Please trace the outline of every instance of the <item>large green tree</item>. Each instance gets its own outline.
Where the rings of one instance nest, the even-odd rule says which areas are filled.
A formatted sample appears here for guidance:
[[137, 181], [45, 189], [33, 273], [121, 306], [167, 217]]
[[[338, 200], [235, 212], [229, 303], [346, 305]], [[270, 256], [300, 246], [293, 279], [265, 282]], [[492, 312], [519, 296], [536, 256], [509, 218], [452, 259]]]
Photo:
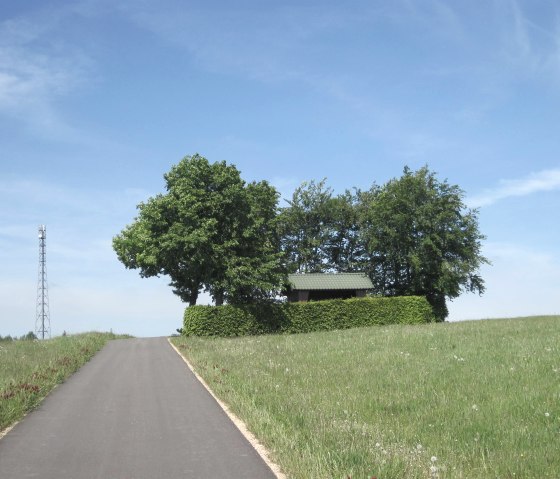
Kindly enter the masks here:
[[347, 190], [344, 194], [333, 196], [333, 190], [326, 185], [326, 179], [319, 182], [304, 182], [296, 189], [288, 206], [282, 209], [279, 218], [279, 227], [282, 247], [289, 271], [301, 273], [334, 272], [362, 271], [365, 251], [361, 242], [359, 232], [359, 222], [358, 195]]
[[331, 209], [332, 189], [326, 186], [326, 179], [319, 182], [310, 181], [302, 183], [294, 192], [288, 206], [282, 209], [278, 222], [282, 248], [289, 271], [295, 273], [316, 273], [328, 270], [327, 257], [325, 246], [328, 240]]
[[464, 291], [483, 293], [485, 288], [483, 280], [479, 274], [480, 265], [489, 262], [481, 253], [481, 242], [485, 237], [479, 232], [477, 211], [466, 207], [463, 200], [464, 192], [456, 185], [451, 185], [446, 181], [440, 181], [426, 166], [415, 172], [406, 167], [401, 177], [390, 181], [381, 187], [374, 185], [369, 191], [361, 193], [360, 209], [362, 217], [361, 232], [364, 245], [367, 249], [367, 270], [378, 292], [384, 295], [424, 295], [432, 305], [439, 320], [444, 320], [448, 313], [445, 298], [454, 299]]
[[277, 229], [277, 206], [279, 195], [275, 188], [265, 181], [249, 183], [245, 189], [246, 201], [240, 217], [238, 241], [229, 251], [226, 260], [222, 263], [225, 267], [223, 277], [225, 282], [223, 290], [225, 300], [230, 303], [235, 304], [273, 299], [279, 294], [286, 281], [286, 276]]
[[360, 199], [359, 192], [352, 192], [347, 190], [342, 194], [331, 198], [328, 204], [328, 215], [324, 225], [326, 232], [325, 241], [322, 247], [329, 271], [340, 272], [360, 272], [364, 270], [365, 254], [365, 248], [360, 235]]
[[222, 162], [211, 163], [200, 155], [186, 156], [164, 176], [167, 192], [156, 196], [138, 205], [138, 217], [113, 239], [113, 246], [120, 261], [128, 268], [139, 269], [142, 277], [168, 275], [174, 292], [191, 305], [196, 304], [200, 290], [208, 291], [218, 305], [225, 300], [234, 303], [269, 297], [281, 288], [285, 279], [274, 221], [277, 210], [278, 195], [275, 189], [265, 182], [245, 184], [235, 166]]

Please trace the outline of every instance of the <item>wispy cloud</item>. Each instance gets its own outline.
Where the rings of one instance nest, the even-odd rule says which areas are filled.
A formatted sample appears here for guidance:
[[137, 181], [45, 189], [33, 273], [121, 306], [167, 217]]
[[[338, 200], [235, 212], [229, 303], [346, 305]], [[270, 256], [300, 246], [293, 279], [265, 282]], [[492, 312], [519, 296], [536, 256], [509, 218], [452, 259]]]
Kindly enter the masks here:
[[[357, 2], [351, 11], [335, 4], [318, 7], [303, 6], [286, 6], [214, 9], [200, 4], [186, 8], [173, 1], [166, 1], [161, 8], [145, 3], [124, 3], [120, 8], [124, 15], [141, 28], [153, 33], [164, 42], [187, 53], [201, 69], [239, 77], [271, 85], [311, 91], [324, 97], [326, 102], [342, 106], [360, 131], [400, 157], [424, 162], [435, 154], [452, 149], [460, 140], [461, 130], [449, 126], [454, 123], [476, 127], [515, 95], [518, 76], [542, 72], [548, 79], [551, 69], [547, 65], [554, 57], [558, 61], [559, 36], [549, 32], [550, 25], [542, 26], [539, 19], [529, 19], [521, 5], [512, 0], [498, 0], [475, 9], [439, 0], [420, 2], [400, 0], [373, 8], [369, 2]], [[378, 41], [377, 33], [382, 31], [389, 50], [396, 38], [406, 51], [416, 52], [418, 35], [434, 46], [430, 56], [419, 51], [400, 66], [385, 62], [385, 48]], [[432, 105], [427, 114], [416, 112], [415, 102], [399, 101], [416, 88], [421, 99], [433, 91], [441, 91], [441, 105]], [[425, 89], [418, 88], [412, 80], [420, 77], [425, 81]], [[480, 17], [486, 18], [481, 26]], [[352, 49], [344, 50], [351, 43]]]
[[6, 273], [13, 277], [29, 274], [21, 271], [23, 263], [34, 268], [37, 224], [47, 224], [50, 259], [57, 263], [57, 268], [69, 275], [78, 277], [86, 273], [91, 276], [104, 276], [116, 268], [120, 269], [111, 245], [111, 240], [126, 224], [131, 222], [136, 212], [135, 205], [148, 198], [149, 194], [138, 190], [110, 190], [77, 188], [37, 181], [25, 180], [0, 180], [0, 262], [6, 269]]
[[273, 83], [296, 81], [312, 81], [314, 76], [308, 62], [304, 60], [308, 54], [317, 53], [317, 45], [313, 43], [318, 37], [342, 30], [361, 18], [357, 14], [338, 8], [299, 7], [277, 5], [270, 8], [242, 8], [225, 5], [220, 9], [195, 7], [186, 9], [183, 4], [170, 4], [163, 8], [146, 5], [142, 7], [135, 3], [121, 5], [120, 10], [139, 26], [152, 32], [165, 41], [188, 51], [204, 69], [246, 76], [252, 79]]
[[480, 194], [468, 199], [469, 206], [476, 207], [489, 206], [501, 200], [511, 197], [518, 197], [525, 196], [541, 192], [556, 190], [560, 189], [560, 168], [555, 169], [551, 169], [533, 173], [524, 178], [516, 179], [507, 179], [501, 180], [495, 188], [487, 190]]
[[134, 212], [134, 206], [140, 202], [145, 200], [153, 194], [145, 190], [137, 188], [124, 188], [120, 190], [105, 190], [101, 188], [87, 189], [31, 179], [13, 178], [15, 179], [0, 179], [0, 217], [10, 222], [28, 218], [35, 218], [48, 211], [50, 216], [59, 220], [78, 217], [90, 218], [95, 217], [114, 218]]
[[505, 66], [513, 67], [521, 77], [531, 76], [545, 80], [549, 78], [556, 82], [560, 76], [560, 9], [554, 7], [540, 18], [533, 18], [527, 14], [522, 3], [516, 0], [497, 1], [497, 20], [501, 32], [500, 42], [504, 56]]
[[25, 17], [6, 20], [0, 23], [0, 115], [4, 115], [23, 123], [36, 134], [58, 139], [65, 138], [79, 139], [80, 135], [62, 116], [57, 109], [56, 104], [59, 99], [90, 82], [94, 76], [93, 61], [85, 52], [75, 45], [70, 46], [55, 40], [51, 34], [59, 29], [66, 19], [74, 13], [70, 9], [56, 9], [52, 11], [39, 11]]

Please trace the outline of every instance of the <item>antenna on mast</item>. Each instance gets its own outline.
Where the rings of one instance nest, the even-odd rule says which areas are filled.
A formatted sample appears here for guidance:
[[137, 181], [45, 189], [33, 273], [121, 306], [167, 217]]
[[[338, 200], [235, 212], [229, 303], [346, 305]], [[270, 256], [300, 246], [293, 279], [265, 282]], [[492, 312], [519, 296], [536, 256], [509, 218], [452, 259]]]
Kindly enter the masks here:
[[40, 225], [38, 229], [39, 247], [39, 260], [38, 283], [37, 295], [36, 314], [36, 320], [35, 329], [37, 337], [41, 339], [50, 338], [51, 334], [50, 327], [50, 317], [48, 295], [47, 273], [46, 264], [46, 225]]

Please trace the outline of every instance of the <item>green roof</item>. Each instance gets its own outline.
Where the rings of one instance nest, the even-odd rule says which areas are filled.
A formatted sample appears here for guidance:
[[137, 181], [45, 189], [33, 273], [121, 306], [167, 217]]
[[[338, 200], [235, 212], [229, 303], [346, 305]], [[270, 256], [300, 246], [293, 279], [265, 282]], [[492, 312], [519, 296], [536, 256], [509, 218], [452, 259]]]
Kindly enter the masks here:
[[373, 285], [370, 279], [364, 273], [308, 273], [306, 274], [292, 274], [288, 275], [288, 280], [292, 287], [292, 290], [364, 290], [373, 289]]

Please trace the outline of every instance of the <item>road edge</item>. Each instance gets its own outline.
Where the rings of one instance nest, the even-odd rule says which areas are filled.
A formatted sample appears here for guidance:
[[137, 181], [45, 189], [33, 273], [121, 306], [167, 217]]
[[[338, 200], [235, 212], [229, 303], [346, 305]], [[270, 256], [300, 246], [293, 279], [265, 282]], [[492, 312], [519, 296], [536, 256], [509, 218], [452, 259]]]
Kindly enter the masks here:
[[[24, 413], [24, 415], [13, 423], [3, 429], [0, 430], [0, 441], [13, 429], [21, 422], [31, 413], [35, 410], [40, 407], [43, 402], [61, 383], [56, 383], [46, 394], [46, 395], [41, 398], [35, 406]], [[70, 375], [67, 379], [65, 380], [69, 379]], [[71, 373], [74, 374], [76, 373]]]
[[7, 427], [1, 430], [0, 431], [0, 440], [8, 434], [21, 420], [18, 420], [18, 421]]
[[214, 393], [202, 377], [196, 372], [194, 368], [188, 360], [171, 341], [171, 338], [167, 338], [169, 344], [187, 365], [196, 378], [214, 399], [240, 432], [247, 440], [263, 460], [273, 473], [277, 479], [287, 479], [287, 477], [281, 470], [278, 464], [273, 462], [267, 449], [258, 440], [248, 428], [245, 423], [230, 410], [227, 404], [220, 400]]

